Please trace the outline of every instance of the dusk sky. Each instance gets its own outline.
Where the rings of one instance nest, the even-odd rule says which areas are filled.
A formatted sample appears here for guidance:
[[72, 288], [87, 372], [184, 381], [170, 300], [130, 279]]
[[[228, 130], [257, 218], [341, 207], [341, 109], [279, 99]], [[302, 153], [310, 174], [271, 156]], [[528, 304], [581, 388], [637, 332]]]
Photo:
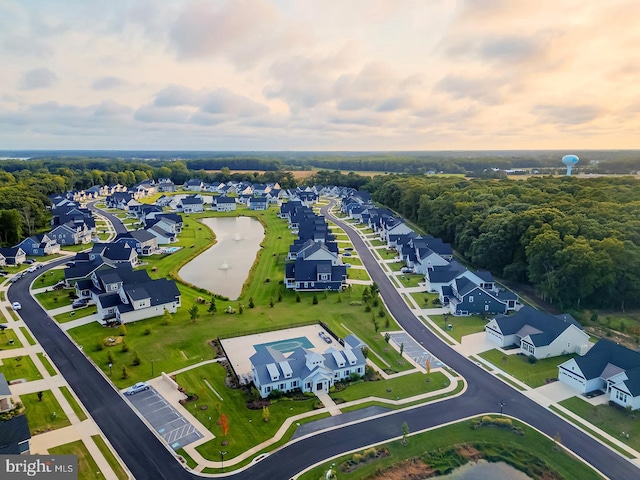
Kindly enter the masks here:
[[607, 149], [639, 148], [640, 114], [640, 3], [636, 0], [365, 0], [300, 1], [286, 0], [180, 1], [2, 0], [0, 6], [0, 149], [318, 150]]

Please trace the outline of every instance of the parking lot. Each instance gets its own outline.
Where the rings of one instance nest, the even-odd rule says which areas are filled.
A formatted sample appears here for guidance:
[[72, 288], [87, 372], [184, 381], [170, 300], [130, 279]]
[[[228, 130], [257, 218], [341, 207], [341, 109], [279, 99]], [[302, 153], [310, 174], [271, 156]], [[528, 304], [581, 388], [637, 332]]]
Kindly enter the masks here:
[[127, 397], [133, 405], [141, 414], [173, 449], [177, 450], [203, 437], [203, 435], [184, 417], [178, 412], [152, 387], [149, 390], [143, 391]]
[[425, 347], [419, 344], [411, 337], [407, 333], [401, 332], [397, 332], [395, 333], [390, 333], [391, 340], [399, 346], [402, 344], [404, 345], [403, 349], [404, 353], [414, 361], [418, 365], [424, 368], [424, 367], [428, 358], [430, 361], [431, 368], [436, 368], [444, 365], [435, 357], [425, 349]]

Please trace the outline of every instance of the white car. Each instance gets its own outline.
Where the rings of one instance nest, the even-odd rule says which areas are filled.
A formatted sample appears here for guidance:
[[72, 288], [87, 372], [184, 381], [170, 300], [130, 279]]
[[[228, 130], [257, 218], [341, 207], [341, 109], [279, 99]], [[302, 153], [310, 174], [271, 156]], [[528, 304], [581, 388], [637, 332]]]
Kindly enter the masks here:
[[14, 311], [17, 311], [21, 309], [22, 308], [20, 303], [18, 302], [13, 302], [12, 307]]
[[150, 386], [147, 383], [143, 382], [138, 382], [127, 389], [124, 393], [127, 395], [133, 395], [137, 393], [145, 390], [149, 390]]

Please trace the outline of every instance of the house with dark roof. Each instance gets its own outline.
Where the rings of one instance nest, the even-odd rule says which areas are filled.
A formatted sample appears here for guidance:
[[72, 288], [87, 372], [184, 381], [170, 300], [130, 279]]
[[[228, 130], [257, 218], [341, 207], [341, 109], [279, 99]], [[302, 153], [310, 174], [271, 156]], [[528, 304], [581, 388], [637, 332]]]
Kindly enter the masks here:
[[58, 244], [63, 246], [68, 245], [76, 245], [89, 243], [91, 240], [91, 231], [85, 223], [79, 224], [72, 221], [55, 227], [46, 235], [50, 238], [56, 240]]
[[582, 356], [575, 357], [559, 365], [558, 370], [558, 379], [581, 393], [587, 393], [600, 390], [606, 393], [611, 401], [623, 407], [635, 410], [640, 409], [640, 353], [605, 339], [601, 339]]
[[219, 196], [214, 198], [213, 203], [213, 207], [217, 212], [236, 211], [236, 202], [235, 198], [224, 195]]
[[60, 246], [55, 238], [51, 238], [46, 234], [33, 235], [35, 236], [28, 237], [18, 244], [16, 247], [20, 247], [27, 255], [36, 256], [42, 256], [60, 253]]
[[16, 455], [23, 454], [28, 455], [30, 452], [30, 446], [29, 441], [31, 437], [30, 431], [27, 419], [25, 415], [17, 415], [6, 421], [0, 421], [0, 455]]
[[110, 261], [115, 264], [126, 263], [134, 267], [138, 264], [138, 255], [137, 250], [126, 243], [120, 242], [111, 242], [109, 243], [95, 243], [88, 255], [89, 257], [89, 261], [94, 261], [95, 259], [100, 257]]
[[360, 348], [353, 349], [345, 345], [343, 351], [335, 347], [330, 347], [322, 354], [300, 347], [287, 356], [281, 352], [270, 347], [258, 346], [255, 354], [250, 357], [253, 381], [262, 398], [266, 398], [273, 390], [288, 392], [297, 389], [306, 392], [329, 391], [336, 381], [349, 379], [353, 373], [360, 376], [364, 375], [366, 361]]
[[164, 178], [166, 179], [159, 179], [158, 183], [156, 184], [158, 192], [164, 192], [162, 193], [171, 192], [175, 192], [176, 190], [176, 186], [172, 180]]
[[311, 260], [303, 258], [298, 258], [292, 263], [285, 264], [285, 287], [300, 291], [321, 291], [328, 290], [337, 291], [342, 289], [346, 283], [347, 274], [345, 265], [334, 265], [331, 260]]
[[18, 246], [16, 247], [0, 247], [0, 256], [3, 258], [6, 265], [19, 265], [25, 262], [26, 258], [26, 254], [24, 250]]
[[551, 315], [528, 306], [524, 306], [512, 315], [498, 315], [485, 325], [486, 338], [502, 348], [514, 345], [519, 347], [524, 354], [540, 359], [573, 353], [580, 353], [585, 351], [589, 344], [589, 335], [585, 333], [581, 325], [570, 314]]
[[115, 264], [112, 262], [101, 257], [96, 258], [92, 261], [88, 261], [88, 255], [84, 254], [77, 254], [75, 258], [74, 265], [69, 267], [65, 268], [64, 272], [65, 282], [68, 287], [75, 286], [77, 282], [90, 278], [93, 273], [97, 271], [107, 270], [115, 268]]
[[106, 324], [110, 321], [115, 321], [121, 323], [128, 323], [161, 315], [167, 310], [174, 314], [180, 305], [181, 295], [174, 281], [162, 278], [154, 280], [150, 278], [146, 270], [133, 271], [129, 265], [123, 264], [111, 270], [95, 271], [90, 278], [76, 284], [76, 291], [79, 298], [90, 298], [97, 306], [99, 321]]
[[111, 208], [115, 208], [123, 210], [127, 210], [129, 202], [135, 198], [131, 193], [127, 192], [118, 191], [105, 198], [106, 207]]
[[186, 213], [196, 213], [204, 211], [204, 201], [202, 197], [198, 195], [193, 195], [185, 197], [179, 200], [177, 206], [177, 210]]
[[204, 184], [202, 180], [198, 179], [189, 179], [184, 185], [184, 189], [192, 191], [202, 191], [204, 187]]
[[155, 253], [158, 249], [158, 242], [156, 236], [149, 232], [141, 229], [142, 230], [130, 231], [125, 233], [121, 233], [116, 236], [114, 240], [115, 243], [123, 243], [129, 245], [129, 247], [135, 249], [139, 255], [147, 256]]
[[250, 210], [266, 210], [268, 206], [267, 198], [264, 196], [253, 196], [249, 199], [249, 203], [248, 203]]

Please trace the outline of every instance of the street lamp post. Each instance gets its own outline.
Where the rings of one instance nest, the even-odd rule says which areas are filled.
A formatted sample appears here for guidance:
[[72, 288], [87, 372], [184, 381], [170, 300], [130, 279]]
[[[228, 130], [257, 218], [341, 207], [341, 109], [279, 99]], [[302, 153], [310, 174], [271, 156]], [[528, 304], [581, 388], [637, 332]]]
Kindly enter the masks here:
[[152, 379], [154, 375], [154, 361], [155, 360], [151, 359], [151, 375]]
[[112, 374], [112, 368], [113, 364], [111, 363], [108, 364], [110, 372], [110, 377]]
[[208, 427], [210, 431], [211, 429], [211, 421], [212, 419], [210, 415], [208, 418], [209, 425], [208, 423]]
[[500, 409], [500, 415], [502, 418], [503, 414], [503, 409], [505, 405], [506, 405], [504, 401], [502, 401], [499, 403]]
[[221, 466], [223, 473], [224, 471], [224, 456], [228, 453], [225, 451], [219, 451], [221, 458]]

